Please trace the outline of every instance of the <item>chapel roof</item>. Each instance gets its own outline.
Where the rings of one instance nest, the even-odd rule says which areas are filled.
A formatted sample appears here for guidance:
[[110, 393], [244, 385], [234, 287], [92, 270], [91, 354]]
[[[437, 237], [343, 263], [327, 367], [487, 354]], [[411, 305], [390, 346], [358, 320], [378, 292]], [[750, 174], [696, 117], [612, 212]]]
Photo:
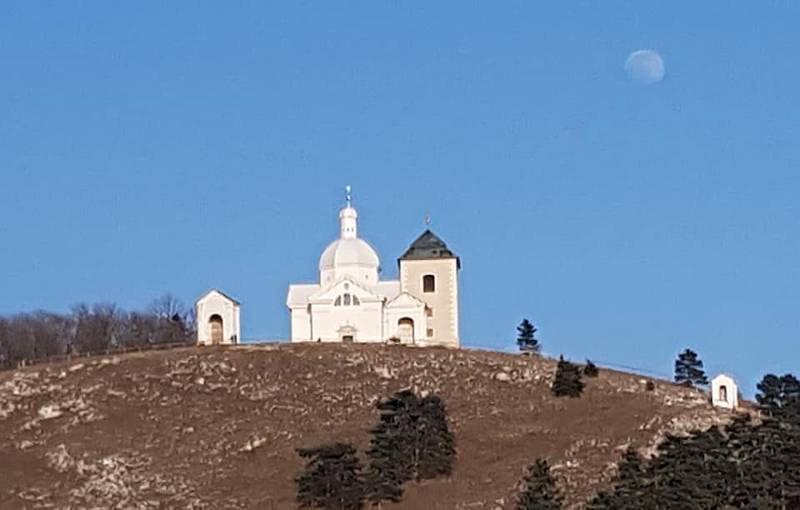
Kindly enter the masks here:
[[304, 307], [308, 305], [309, 297], [320, 290], [321, 286], [318, 284], [294, 284], [289, 286], [289, 290], [287, 296], [287, 307]]
[[406, 260], [450, 259], [455, 258], [459, 269], [460, 269], [460, 259], [447, 247], [446, 243], [429, 229], [426, 229], [410, 246], [406, 251], [398, 260]]
[[224, 298], [232, 302], [236, 305], [240, 305], [240, 302], [234, 298], [216, 288], [212, 288], [201, 295], [195, 302], [198, 303], [206, 298], [213, 293], [216, 293], [220, 295]]

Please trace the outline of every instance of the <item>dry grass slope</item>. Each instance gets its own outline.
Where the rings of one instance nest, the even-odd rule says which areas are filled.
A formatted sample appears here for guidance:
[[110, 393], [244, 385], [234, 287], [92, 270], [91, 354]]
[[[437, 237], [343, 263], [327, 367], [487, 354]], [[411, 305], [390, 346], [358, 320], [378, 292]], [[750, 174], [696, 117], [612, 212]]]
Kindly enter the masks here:
[[607, 480], [616, 461], [628, 444], [647, 450], [665, 433], [701, 427], [726, 419], [726, 415], [712, 410], [701, 393], [659, 382], [654, 392], [645, 392], [645, 380], [635, 375], [602, 370], [598, 379], [590, 379], [582, 399], [554, 399], [549, 392], [555, 361], [490, 352], [355, 345], [284, 344], [220, 348], [193, 348], [82, 360], [0, 374], [0, 508], [239, 509], [295, 508], [293, 479], [302, 465], [293, 448], [336, 440], [352, 442], [363, 448], [369, 441], [368, 431], [376, 420], [375, 401], [405, 387], [440, 394], [447, 404], [459, 454], [452, 479], [409, 485], [404, 501], [395, 508], [424, 509], [511, 509], [516, 486], [524, 467], [540, 455], [548, 458], [571, 506], [576, 508]]

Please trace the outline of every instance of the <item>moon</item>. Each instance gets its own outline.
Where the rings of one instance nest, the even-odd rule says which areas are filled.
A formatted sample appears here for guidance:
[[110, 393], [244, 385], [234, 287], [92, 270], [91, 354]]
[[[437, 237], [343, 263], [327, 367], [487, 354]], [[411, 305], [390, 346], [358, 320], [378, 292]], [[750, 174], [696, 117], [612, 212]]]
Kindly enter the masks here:
[[634, 81], [649, 85], [661, 81], [665, 74], [665, 65], [660, 55], [654, 50], [643, 49], [635, 51], [629, 55], [625, 62], [625, 70], [629, 77]]

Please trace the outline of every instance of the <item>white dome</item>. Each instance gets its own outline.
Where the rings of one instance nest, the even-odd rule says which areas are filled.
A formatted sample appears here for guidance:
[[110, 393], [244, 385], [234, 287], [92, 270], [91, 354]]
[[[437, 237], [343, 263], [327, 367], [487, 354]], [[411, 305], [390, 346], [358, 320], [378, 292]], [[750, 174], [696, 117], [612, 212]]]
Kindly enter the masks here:
[[355, 266], [359, 268], [370, 269], [377, 269], [379, 266], [379, 259], [377, 254], [373, 248], [365, 241], [359, 238], [341, 238], [332, 242], [323, 252], [320, 258], [319, 265], [319, 270], [321, 271], [330, 269], [350, 267]]
[[377, 285], [379, 276], [379, 259], [374, 249], [366, 242], [358, 237], [357, 221], [358, 215], [355, 209], [351, 206], [348, 195], [348, 204], [339, 212], [340, 232], [340, 237], [329, 245], [323, 252], [319, 260], [320, 281], [322, 285], [329, 285], [343, 278], [348, 277], [367, 285]]

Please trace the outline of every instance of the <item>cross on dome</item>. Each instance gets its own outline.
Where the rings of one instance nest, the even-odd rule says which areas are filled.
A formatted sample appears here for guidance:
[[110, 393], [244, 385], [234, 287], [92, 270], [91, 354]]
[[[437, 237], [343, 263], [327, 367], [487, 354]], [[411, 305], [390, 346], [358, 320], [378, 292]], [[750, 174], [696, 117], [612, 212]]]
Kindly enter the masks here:
[[346, 193], [346, 206], [339, 212], [340, 226], [340, 239], [353, 239], [357, 238], [357, 221], [358, 215], [356, 210], [352, 206], [352, 187], [348, 184], [345, 189]]

